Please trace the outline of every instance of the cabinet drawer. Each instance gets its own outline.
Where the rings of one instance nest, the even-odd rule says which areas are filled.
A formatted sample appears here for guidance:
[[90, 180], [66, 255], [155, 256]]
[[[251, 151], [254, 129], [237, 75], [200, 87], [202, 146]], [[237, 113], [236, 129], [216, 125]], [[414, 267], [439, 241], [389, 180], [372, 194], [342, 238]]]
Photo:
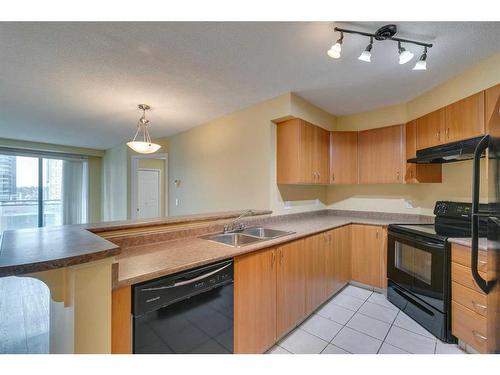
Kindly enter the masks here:
[[487, 296], [459, 284], [455, 282], [452, 282], [452, 300], [464, 306], [478, 314], [486, 317], [487, 313]]
[[[454, 262], [470, 268], [471, 266], [471, 248], [465, 246], [453, 244], [452, 249], [452, 262]], [[478, 270], [481, 272], [487, 272], [487, 255], [485, 251], [480, 250], [478, 253]]]
[[[452, 262], [452, 281], [462, 285], [471, 289], [484, 295], [484, 292], [478, 287], [473, 278], [470, 268], [456, 263]], [[486, 275], [484, 272], [480, 272], [481, 277], [486, 280]]]
[[452, 304], [452, 334], [473, 347], [475, 349], [482, 353], [487, 352], [487, 335], [486, 337], [487, 325], [486, 318], [453, 301]]

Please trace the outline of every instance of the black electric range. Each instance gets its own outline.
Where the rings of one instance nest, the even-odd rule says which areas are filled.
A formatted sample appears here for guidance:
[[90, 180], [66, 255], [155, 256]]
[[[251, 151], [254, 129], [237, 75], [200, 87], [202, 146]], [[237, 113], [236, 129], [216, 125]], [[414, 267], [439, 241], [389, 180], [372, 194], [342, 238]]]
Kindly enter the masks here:
[[[471, 203], [444, 201], [438, 201], [434, 207], [435, 224], [391, 224], [388, 228], [387, 266], [388, 288], [387, 292], [389, 300], [442, 341], [455, 342], [456, 340], [451, 334], [451, 253], [448, 238], [471, 238], [472, 208]], [[480, 236], [486, 234], [486, 221], [480, 224]], [[482, 209], [487, 210], [487, 205], [483, 205]]]

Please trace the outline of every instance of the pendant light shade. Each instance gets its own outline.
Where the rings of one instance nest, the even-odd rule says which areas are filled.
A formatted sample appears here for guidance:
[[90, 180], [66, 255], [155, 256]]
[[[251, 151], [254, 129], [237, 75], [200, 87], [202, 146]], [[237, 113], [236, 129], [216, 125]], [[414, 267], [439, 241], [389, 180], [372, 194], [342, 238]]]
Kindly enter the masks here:
[[424, 52], [421, 56], [419, 60], [415, 65], [413, 69], [414, 70], [425, 70], [427, 69], [426, 65], [427, 51], [427, 47], [425, 47]]
[[343, 41], [343, 33], [341, 33], [341, 36], [337, 41], [327, 52], [328, 55], [332, 58], [336, 59], [340, 58], [341, 54], [342, 47]]
[[138, 153], [144, 154], [148, 154], [153, 153], [159, 150], [161, 146], [152, 142], [147, 127], [149, 123], [145, 116], [145, 112], [151, 108], [146, 104], [141, 104], [137, 107], [142, 110], [143, 114], [139, 120], [137, 126], [137, 130], [134, 137], [132, 141], [127, 142], [127, 146], [133, 150]]

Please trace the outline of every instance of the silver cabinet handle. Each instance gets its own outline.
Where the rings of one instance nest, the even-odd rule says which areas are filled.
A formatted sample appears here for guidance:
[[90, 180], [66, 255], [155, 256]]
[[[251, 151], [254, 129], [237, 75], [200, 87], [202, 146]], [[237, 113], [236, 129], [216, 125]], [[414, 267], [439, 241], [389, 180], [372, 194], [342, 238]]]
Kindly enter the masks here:
[[284, 258], [283, 254], [283, 250], [282, 249], [278, 250], [280, 251], [280, 265], [282, 265], [283, 261], [283, 256]]
[[272, 254], [271, 263], [271, 268], [274, 268], [275, 258], [275, 253], [273, 250]]
[[472, 301], [472, 303], [474, 307], [478, 307], [478, 308], [486, 310], [487, 308], [488, 307], [475, 301]]
[[212, 275], [230, 266], [232, 264], [228, 264], [218, 269], [189, 280], [178, 282], [171, 285], [159, 287], [153, 287], [141, 289], [141, 291], [156, 291], [168, 289], [173, 288], [179, 286], [186, 285], [194, 282], [199, 281]]
[[480, 270], [484, 270], [486, 268], [487, 262], [485, 261], [479, 260], [478, 262], [481, 266], [485, 266], [480, 268], [482, 269]]
[[472, 332], [474, 336], [475, 336], [483, 340], [487, 340], [487, 337], [484, 336], [479, 333], [475, 330], [472, 331]]

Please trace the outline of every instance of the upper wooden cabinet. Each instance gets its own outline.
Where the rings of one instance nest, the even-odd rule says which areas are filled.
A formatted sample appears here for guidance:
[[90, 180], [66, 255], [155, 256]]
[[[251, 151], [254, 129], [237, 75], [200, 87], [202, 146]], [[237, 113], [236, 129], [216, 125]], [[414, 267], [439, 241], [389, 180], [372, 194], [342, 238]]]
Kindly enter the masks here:
[[304, 265], [305, 253], [303, 248], [304, 244], [304, 240], [299, 240], [277, 247], [277, 338], [280, 338], [301, 321], [306, 316], [305, 303], [306, 299], [305, 294], [306, 283], [305, 276], [305, 269]]
[[276, 340], [276, 248], [266, 250], [235, 258], [234, 267], [234, 347], [235, 353], [262, 353], [271, 347]]
[[438, 110], [425, 115], [417, 119], [416, 122], [417, 131], [416, 133], [417, 149], [422, 149], [435, 146], [441, 144], [443, 139], [442, 134], [444, 128], [445, 118], [445, 113], [444, 108]]
[[[442, 182], [442, 164], [426, 164], [404, 163], [406, 164], [404, 179], [405, 183], [438, 183]], [[417, 121], [413, 120], [406, 124], [405, 128], [406, 148], [405, 160], [416, 157], [417, 144], [417, 137], [416, 133], [417, 127]]]
[[454, 142], [459, 140], [471, 138], [482, 135], [485, 131], [484, 124], [484, 91], [482, 91], [445, 107], [445, 116], [444, 143]]
[[485, 93], [482, 91], [478, 93], [451, 104], [445, 107], [421, 117], [416, 120], [417, 134], [417, 149], [422, 149], [442, 144], [449, 143], [482, 135], [485, 131]]
[[404, 130], [403, 125], [396, 125], [387, 127], [367, 130], [359, 132], [358, 141], [359, 171], [359, 183], [364, 184], [387, 183], [403, 183], [403, 159], [404, 155], [403, 148], [403, 138]]
[[322, 128], [312, 125], [301, 119], [292, 119], [277, 124], [277, 184], [329, 184], [329, 132]]
[[339, 131], [330, 132], [330, 184], [358, 184], [358, 131], [347, 131], [343, 132]]
[[485, 119], [486, 133], [493, 135], [500, 138], [500, 84], [499, 84], [486, 90], [485, 91]]

